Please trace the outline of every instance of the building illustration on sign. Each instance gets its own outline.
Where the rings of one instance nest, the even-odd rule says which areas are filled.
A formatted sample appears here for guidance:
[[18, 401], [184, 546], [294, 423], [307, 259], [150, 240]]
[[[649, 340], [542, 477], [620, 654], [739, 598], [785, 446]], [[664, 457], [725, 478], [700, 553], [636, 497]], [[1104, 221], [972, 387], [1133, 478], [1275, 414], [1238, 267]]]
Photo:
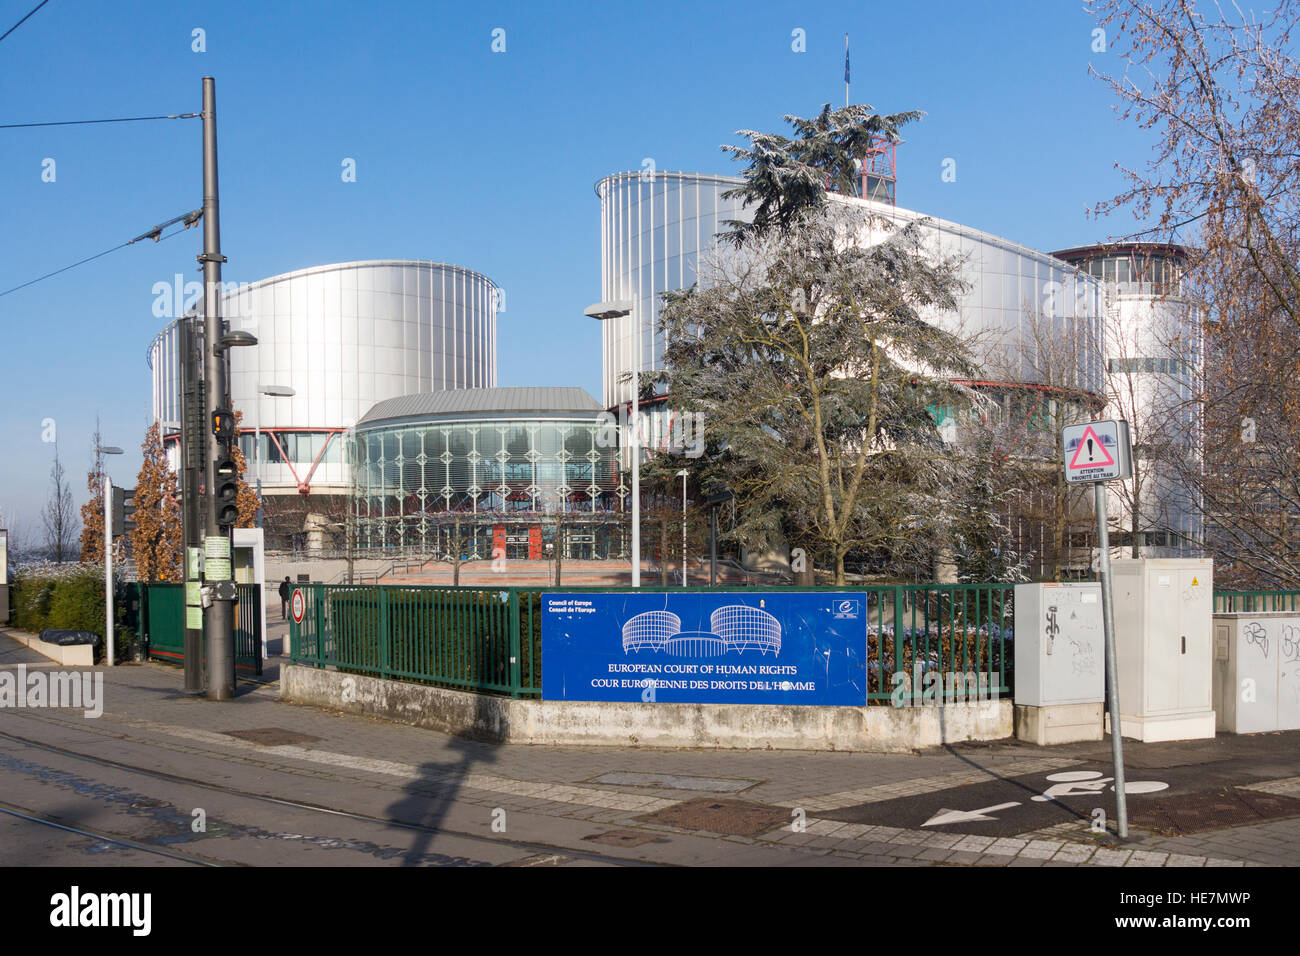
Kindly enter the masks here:
[[[1102, 466], [1114, 464], [1114, 459], [1106, 447], [1115, 448], [1116, 438], [1110, 433], [1099, 434], [1089, 425], [1081, 437], [1069, 440], [1066, 444], [1067, 455], [1073, 450], [1070, 467], [1074, 469], [1093, 466]], [[1086, 452], [1087, 458], [1083, 458]]]
[[763, 610], [743, 605], [728, 605], [716, 609], [710, 616], [710, 630], [682, 631], [680, 616], [665, 610], [653, 610], [634, 615], [622, 626], [622, 644], [625, 653], [662, 652], [671, 656], [692, 657], [721, 657], [729, 651], [740, 653], [755, 650], [764, 655], [769, 651], [775, 656], [780, 653], [782, 628], [777, 619]]

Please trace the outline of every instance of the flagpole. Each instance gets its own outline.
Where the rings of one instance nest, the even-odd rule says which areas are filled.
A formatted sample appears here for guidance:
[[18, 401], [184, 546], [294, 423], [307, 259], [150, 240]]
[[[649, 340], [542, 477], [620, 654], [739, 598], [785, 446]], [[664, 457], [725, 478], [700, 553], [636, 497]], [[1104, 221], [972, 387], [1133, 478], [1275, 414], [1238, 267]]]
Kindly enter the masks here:
[[850, 83], [849, 60], [849, 36], [847, 32], [845, 35], [845, 103], [846, 109], [850, 104]]

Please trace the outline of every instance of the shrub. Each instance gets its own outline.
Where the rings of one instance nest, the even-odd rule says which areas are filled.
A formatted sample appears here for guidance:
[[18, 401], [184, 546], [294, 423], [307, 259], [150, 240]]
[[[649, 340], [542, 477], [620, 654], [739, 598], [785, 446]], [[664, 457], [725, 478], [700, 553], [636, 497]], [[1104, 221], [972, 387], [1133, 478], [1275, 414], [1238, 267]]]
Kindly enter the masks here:
[[49, 627], [76, 630], [84, 630], [103, 635], [105, 624], [104, 582], [102, 576], [97, 579], [89, 574], [60, 581], [55, 585], [49, 611]]

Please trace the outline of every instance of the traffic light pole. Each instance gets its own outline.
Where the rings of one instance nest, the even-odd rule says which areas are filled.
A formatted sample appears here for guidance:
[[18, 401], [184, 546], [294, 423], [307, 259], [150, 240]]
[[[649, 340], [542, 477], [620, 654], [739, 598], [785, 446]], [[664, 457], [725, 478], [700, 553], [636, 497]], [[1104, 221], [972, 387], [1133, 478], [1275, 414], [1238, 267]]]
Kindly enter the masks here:
[[[209, 700], [230, 700], [235, 692], [233, 621], [234, 584], [231, 578], [230, 533], [218, 523], [218, 462], [225, 459], [223, 440], [213, 440], [204, 458], [206, 492], [204, 512], [205, 595], [203, 617], [207, 646], [208, 677], [206, 693]], [[204, 270], [204, 330], [203, 343], [205, 422], [215, 422], [215, 413], [228, 408], [224, 353], [220, 343], [225, 327], [220, 315], [221, 266], [224, 261], [220, 248], [217, 146], [215, 107], [215, 83], [212, 77], [202, 78], [203, 174], [203, 212], [204, 252], [199, 258]]]
[[202, 584], [197, 557], [201, 547], [202, 512], [199, 499], [199, 492], [205, 459], [205, 418], [198, 362], [199, 345], [196, 341], [195, 317], [187, 315], [179, 317], [181, 386], [182, 396], [181, 427], [181, 484], [186, 602], [184, 638], [184, 687], [187, 693], [197, 694], [203, 691], [203, 637], [201, 610], [195, 611], [201, 617], [196, 626], [191, 627], [191, 607], [198, 607], [197, 602], [192, 603], [192, 593]]

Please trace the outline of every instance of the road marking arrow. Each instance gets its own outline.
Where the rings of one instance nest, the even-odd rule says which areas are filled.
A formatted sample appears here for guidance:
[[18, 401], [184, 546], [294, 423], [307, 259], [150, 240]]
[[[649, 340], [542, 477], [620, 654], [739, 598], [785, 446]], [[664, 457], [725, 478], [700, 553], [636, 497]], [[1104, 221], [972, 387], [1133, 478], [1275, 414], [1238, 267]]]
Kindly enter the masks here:
[[922, 826], [942, 825], [965, 822], [996, 820], [994, 816], [988, 815], [997, 811], [1021, 805], [1017, 800], [971, 811], [960, 811], [941, 809], [939, 813], [925, 822]]

